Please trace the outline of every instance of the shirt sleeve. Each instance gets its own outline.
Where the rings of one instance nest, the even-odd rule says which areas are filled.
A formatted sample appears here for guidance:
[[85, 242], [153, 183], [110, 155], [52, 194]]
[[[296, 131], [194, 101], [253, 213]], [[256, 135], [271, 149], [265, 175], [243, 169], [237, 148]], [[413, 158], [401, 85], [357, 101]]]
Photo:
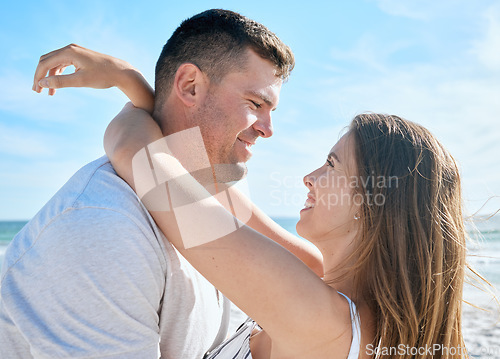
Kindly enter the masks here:
[[41, 233], [31, 246], [6, 272], [1, 284], [1, 296], [6, 311], [29, 344], [31, 352], [35, 358], [159, 358], [159, 308], [165, 285], [165, 269], [145, 232], [132, 220], [125, 215], [108, 209], [94, 208], [68, 210], [54, 219]]

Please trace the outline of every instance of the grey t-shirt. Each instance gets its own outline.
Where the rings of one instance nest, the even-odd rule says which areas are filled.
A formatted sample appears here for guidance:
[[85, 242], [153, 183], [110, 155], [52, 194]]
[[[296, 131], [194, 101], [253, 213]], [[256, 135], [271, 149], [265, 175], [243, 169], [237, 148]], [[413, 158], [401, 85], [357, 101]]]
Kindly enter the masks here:
[[213, 343], [221, 325], [223, 302], [212, 285], [208, 282], [169, 244], [163, 244], [162, 234], [131, 188], [115, 173], [107, 158], [103, 157], [80, 169], [22, 230], [13, 240], [7, 249], [0, 277], [0, 359], [17, 358], [130, 358], [199, 359]]

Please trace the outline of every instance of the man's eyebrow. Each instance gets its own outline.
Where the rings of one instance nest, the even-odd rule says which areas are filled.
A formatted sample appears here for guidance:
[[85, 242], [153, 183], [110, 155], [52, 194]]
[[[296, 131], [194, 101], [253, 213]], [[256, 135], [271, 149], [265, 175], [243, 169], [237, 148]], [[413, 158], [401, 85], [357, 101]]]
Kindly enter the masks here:
[[260, 99], [270, 107], [274, 108], [273, 109], [273, 110], [275, 109], [274, 104], [271, 98], [268, 96], [262, 93], [256, 92], [258, 91], [248, 90], [250, 91], [246, 91], [246, 94], [251, 96], [256, 97]]
[[333, 157], [337, 162], [341, 163], [341, 160], [340, 162], [339, 158], [336, 153], [332, 151], [332, 152], [329, 153], [328, 157]]

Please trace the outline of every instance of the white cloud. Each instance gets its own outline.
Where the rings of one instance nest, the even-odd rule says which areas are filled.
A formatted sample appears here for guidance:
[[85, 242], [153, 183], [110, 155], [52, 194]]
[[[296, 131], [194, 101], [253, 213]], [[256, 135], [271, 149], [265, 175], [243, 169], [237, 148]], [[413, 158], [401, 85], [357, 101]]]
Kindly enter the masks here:
[[[4, 84], [0, 88], [0, 110], [6, 111], [15, 114], [20, 117], [26, 118], [38, 121], [65, 122], [69, 119], [74, 118], [77, 112], [77, 107], [82, 104], [78, 97], [72, 95], [66, 91], [62, 91], [49, 99], [45, 91], [43, 94], [38, 94], [32, 91], [33, 76], [15, 70], [11, 70], [0, 74], [0, 83]], [[57, 113], [54, 108], [60, 109]], [[33, 75], [35, 70], [33, 67]]]
[[345, 50], [335, 48], [331, 49], [330, 53], [333, 60], [338, 60], [357, 63], [371, 68], [377, 71], [386, 71], [386, 62], [389, 57], [396, 52], [410, 45], [402, 42], [379, 42], [374, 35], [370, 33], [364, 33], [357, 41], [352, 48]]
[[395, 69], [388, 74], [374, 74], [370, 77], [364, 74], [363, 78], [347, 79], [322, 97], [321, 103], [326, 103], [330, 108], [334, 102], [340, 102], [347, 112], [358, 112], [370, 111], [397, 114], [411, 120], [422, 124], [431, 130], [450, 151], [461, 164], [466, 197], [471, 201], [472, 211], [476, 210], [493, 194], [500, 194], [500, 171], [498, 167], [498, 155], [500, 151], [500, 123], [499, 119], [500, 105], [497, 98], [500, 91], [500, 75], [479, 76], [470, 69], [441, 67], [437, 66], [417, 66], [407, 69]]
[[27, 128], [22, 128], [17, 126], [11, 127], [0, 123], [0, 153], [11, 155], [17, 157], [25, 157], [29, 158], [38, 157], [47, 157], [51, 156], [55, 153], [55, 149], [49, 144], [54, 142], [53, 136], [46, 135], [39, 132], [33, 131]]
[[[41, 54], [33, 51], [49, 52], [72, 42], [125, 59], [142, 70], [151, 81], [154, 70], [154, 53], [146, 51], [145, 45], [121, 32], [111, 13], [90, 13], [86, 8], [74, 18], [67, 9], [59, 7], [54, 27], [44, 33], [19, 42], [13, 48], [7, 48], [2, 59], [10, 65], [0, 70], [0, 156], [0, 196], [3, 201], [0, 211], [0, 219], [25, 219], [33, 215], [69, 178], [81, 166], [103, 154], [102, 141], [105, 126], [126, 102], [126, 98], [117, 89], [107, 90], [81, 89], [61, 89], [52, 97], [47, 96], [46, 89], [41, 95], [31, 91], [36, 62]], [[65, 24], [58, 20], [65, 18], [73, 18], [72, 22]], [[30, 61], [32, 68], [24, 67]]]
[[[259, 144], [255, 149], [255, 158], [251, 162], [252, 196], [268, 213], [298, 215], [297, 209], [303, 205], [305, 188], [301, 184], [301, 177], [321, 164], [327, 151], [338, 138], [339, 131], [357, 113], [368, 110], [396, 113], [428, 126], [462, 163], [467, 191], [474, 194], [469, 197], [481, 205], [482, 199], [497, 193], [500, 185], [500, 171], [496, 169], [500, 133], [498, 117], [500, 106], [497, 102], [500, 86], [500, 76], [485, 72], [498, 67], [498, 31], [500, 15], [498, 9], [487, 13], [483, 38], [475, 40], [472, 52], [474, 59], [482, 61], [482, 69], [469, 59], [461, 58], [449, 63], [399, 66], [388, 66], [391, 55], [410, 44], [392, 42], [389, 34], [385, 34], [383, 41], [369, 34], [360, 37], [350, 49], [331, 49], [331, 57], [340, 61], [319, 63], [309, 77], [322, 76], [321, 80], [314, 79], [314, 85], [294, 82], [294, 76], [286, 86], [301, 87], [303, 91], [288, 104], [280, 103], [279, 115], [291, 130], [276, 133], [267, 145]], [[83, 141], [74, 137], [85, 126], [95, 126], [96, 122], [107, 122], [111, 117], [102, 108], [119, 107], [125, 100], [117, 91], [76, 90], [62, 90], [53, 98], [33, 93], [31, 87], [33, 69], [18, 71], [9, 69], [0, 73], [0, 110], [28, 121], [68, 124], [66, 140], [32, 130], [20, 135], [7, 123], [0, 127], [7, 139], [0, 149], [4, 153], [38, 153], [39, 166], [27, 162], [2, 174], [3, 184], [13, 202], [29, 190], [29, 195], [53, 193], [78, 167], [102, 151], [100, 144], [89, 146], [91, 135], [100, 143], [102, 133], [87, 131]], [[62, 46], [72, 42], [125, 59], [142, 70], [151, 82], [154, 76], [154, 63], [161, 47], [153, 49], [145, 40], [159, 36], [140, 24], [126, 24], [131, 18], [115, 14], [112, 7], [100, 2], [102, 8], [90, 13], [84, 9], [75, 17], [70, 17], [70, 12], [58, 13], [58, 17], [75, 19], [62, 30], [60, 24], [34, 39], [48, 46]], [[484, 3], [465, 0], [373, 0], [385, 14], [428, 22], [417, 29], [417, 39], [440, 42], [438, 24], [450, 28], [436, 19], [461, 14], [469, 20], [474, 17], [470, 32], [477, 31], [477, 17], [469, 8], [484, 7]], [[274, 171], [280, 175], [277, 179], [295, 181], [295, 187], [281, 194], [293, 202], [288, 206], [276, 206], [272, 193], [274, 180], [269, 176]], [[9, 52], [10, 59], [39, 58], [21, 46]], [[318, 106], [328, 120], [342, 119], [342, 125], [326, 124], [318, 117], [312, 118]], [[48, 198], [25, 200], [30, 212], [41, 206]], [[142, 26], [138, 33], [144, 36], [144, 42], [125, 30], [134, 26]], [[319, 57], [310, 56], [295, 71], [304, 70], [304, 63], [314, 64]], [[8, 218], [13, 207], [4, 205], [4, 218]], [[351, 62], [356, 64], [356, 71], [345, 71]], [[463, 41], [458, 36], [452, 37], [445, 34], [446, 40]], [[150, 27], [154, 32], [169, 24]], [[75, 157], [72, 146], [81, 148]], [[76, 125], [73, 134], [68, 125]], [[59, 151], [58, 159], [51, 157]], [[17, 206], [18, 212], [22, 213], [22, 206]], [[425, 34], [427, 27], [434, 29]], [[402, 25], [402, 32], [409, 28]]]
[[[117, 90], [100, 91], [92, 89], [69, 89], [58, 90], [55, 96], [49, 98], [45, 89], [41, 95], [32, 91], [33, 77], [38, 59], [43, 53], [34, 53], [29, 46], [34, 47], [29, 42], [23, 46], [18, 44], [14, 47], [6, 49], [4, 61], [8, 59], [11, 67], [0, 71], [0, 111], [5, 111], [27, 120], [66, 123], [76, 121], [84, 113], [89, 114], [89, 108], [98, 107], [104, 103], [111, 103], [117, 106], [124, 103], [127, 99]], [[157, 54], [152, 54], [142, 42], [132, 39], [126, 33], [120, 32], [120, 26], [128, 29], [130, 25], [117, 20], [112, 8], [106, 9], [107, 4], [94, 4], [100, 8], [90, 12], [85, 10], [75, 18], [64, 32], [56, 31], [49, 31], [44, 38], [44, 51], [49, 52], [73, 42], [92, 49], [125, 59], [141, 70], [151, 83], [154, 79], [154, 66]], [[22, 68], [12, 66], [20, 59], [31, 59], [33, 68]], [[70, 17], [75, 8], [59, 8], [59, 17]], [[66, 72], [73, 71], [71, 66]]]
[[[464, 41], [457, 46], [465, 50], [458, 53], [450, 53], [449, 58], [441, 57], [439, 61], [400, 64], [389, 61], [391, 52], [397, 51], [405, 44], [384, 44], [372, 35], [361, 36], [350, 49], [332, 49], [331, 53], [336, 66], [333, 72], [321, 71], [315, 78], [311, 78], [310, 92], [303, 91], [304, 98], [314, 99], [314, 106], [321, 107], [321, 112], [331, 116], [326, 119], [341, 119], [347, 123], [354, 115], [367, 111], [396, 114], [421, 124], [430, 129], [460, 163], [465, 196], [471, 213], [477, 210], [491, 197], [500, 194], [500, 172], [498, 156], [500, 152], [500, 103], [498, 99], [500, 92], [500, 72], [491, 70], [500, 65], [500, 59], [493, 61], [500, 47], [496, 42], [500, 37], [500, 13], [490, 10], [488, 14], [488, 31], [473, 43], [475, 50], [479, 48], [477, 44], [482, 44], [482, 64], [475, 57], [471, 57], [470, 42]], [[336, 135], [342, 127], [321, 125], [300, 132], [299, 138], [274, 138], [275, 152], [283, 151], [288, 156], [272, 155], [283, 163], [250, 165], [260, 173], [251, 175], [260, 190], [256, 199], [258, 204], [271, 213], [275, 213], [279, 210], [271, 205], [273, 198], [269, 173], [275, 170], [284, 176], [290, 174], [302, 176], [319, 164], [323, 158], [327, 141], [331, 147], [337, 138], [332, 138], [329, 129]], [[297, 213], [298, 204], [293, 204], [284, 209], [289, 213]], [[493, 212], [498, 201], [491, 201], [485, 210]], [[485, 59], [492, 62], [487, 70], [483, 65]], [[300, 187], [289, 191], [301, 193]], [[428, 3], [429, 14], [434, 11]]]
[[[80, 88], [66, 89], [59, 89], [54, 96], [47, 96], [47, 90], [43, 90], [41, 94], [32, 91], [33, 76], [35, 69], [33, 67], [33, 73], [28, 72], [22, 73], [14, 69], [8, 71], [0, 72], [0, 82], [2, 85], [0, 88], [0, 111], [15, 115], [18, 118], [28, 122], [39, 123], [58, 123], [63, 124], [76, 123], [85, 116], [93, 115], [104, 105], [115, 108], [117, 112], [126, 101], [126, 97], [116, 89], [110, 90], [100, 90]], [[0, 118], [0, 122], [5, 121]]]
[[435, 7], [436, 1], [434, 0], [416, 0], [412, 1], [390, 0], [375, 0], [380, 9], [385, 12], [391, 15], [396, 16], [408, 17], [408, 18], [420, 20], [426, 20], [430, 18], [432, 14], [431, 9]]
[[69, 160], [46, 160], [35, 158], [32, 160], [0, 162], [0, 196], [2, 199], [2, 206], [0, 206], [0, 218], [5, 220], [16, 219], [27, 219], [33, 216], [57, 191], [72, 175], [76, 171], [87, 161], [91, 159], [87, 158], [85, 159], [74, 157]]
[[374, 0], [380, 9], [390, 15], [404, 17], [417, 20], [430, 20], [437, 17], [446, 16], [451, 12], [457, 11], [459, 9], [463, 9], [467, 2], [466, 0], [386, 0]]
[[483, 16], [486, 27], [484, 37], [475, 42], [472, 52], [476, 55], [481, 63], [491, 70], [500, 70], [500, 6], [494, 5], [484, 12]]
[[109, 10], [101, 12], [98, 16], [86, 17], [73, 24], [72, 28], [68, 32], [68, 40], [93, 50], [126, 60], [141, 71], [148, 81], [152, 84], [154, 80], [154, 67], [161, 48], [155, 53], [151, 53], [147, 46], [132, 38], [126, 33], [120, 31], [120, 28], [127, 27], [127, 30], [131, 25], [125, 24], [116, 19], [113, 13]]

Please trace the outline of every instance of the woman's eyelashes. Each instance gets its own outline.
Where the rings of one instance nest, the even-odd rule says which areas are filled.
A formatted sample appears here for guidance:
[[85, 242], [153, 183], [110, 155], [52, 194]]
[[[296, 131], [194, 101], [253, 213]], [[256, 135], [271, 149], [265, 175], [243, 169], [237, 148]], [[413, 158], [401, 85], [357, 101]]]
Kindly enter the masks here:
[[335, 166], [333, 160], [332, 161], [331, 157], [328, 157], [326, 161], [328, 165], [329, 166], [333, 168], [335, 168]]

